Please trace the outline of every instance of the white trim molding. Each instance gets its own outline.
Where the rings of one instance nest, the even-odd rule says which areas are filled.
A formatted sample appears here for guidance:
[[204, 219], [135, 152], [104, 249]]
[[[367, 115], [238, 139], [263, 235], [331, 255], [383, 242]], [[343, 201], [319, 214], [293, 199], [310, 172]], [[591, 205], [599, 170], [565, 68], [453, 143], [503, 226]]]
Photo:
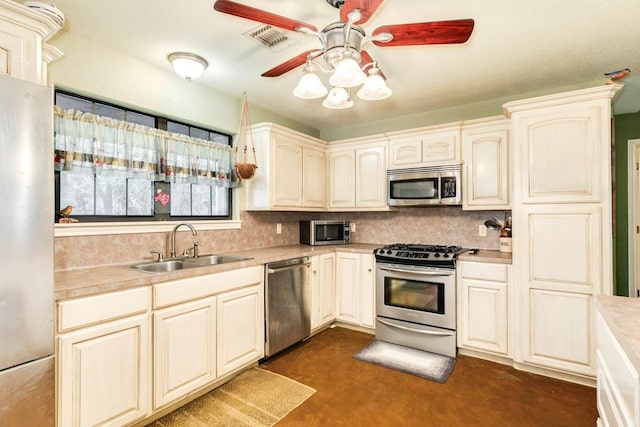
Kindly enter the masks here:
[[[116, 222], [55, 224], [54, 232], [55, 237], [67, 237], [99, 235], [134, 234], [145, 233], [168, 232], [172, 230], [175, 226], [186, 221], [146, 221], [144, 222]], [[195, 227], [197, 231], [220, 230], [241, 229], [242, 220], [213, 220], [209, 221], [195, 221], [190, 223]]]

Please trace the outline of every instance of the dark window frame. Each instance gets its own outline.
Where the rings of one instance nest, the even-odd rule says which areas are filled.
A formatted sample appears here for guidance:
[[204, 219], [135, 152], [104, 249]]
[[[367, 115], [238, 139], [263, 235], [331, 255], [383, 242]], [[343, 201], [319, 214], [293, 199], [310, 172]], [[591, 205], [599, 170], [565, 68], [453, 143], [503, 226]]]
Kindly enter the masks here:
[[[184, 122], [126, 107], [60, 89], [54, 89], [54, 104], [57, 105], [58, 95], [74, 98], [92, 105], [92, 109], [75, 108], [82, 111], [127, 121], [127, 114], [133, 114], [153, 118], [155, 128], [167, 131], [171, 127], [173, 132], [179, 127], [183, 126], [188, 129], [189, 133], [175, 132], [190, 136], [194, 130], [200, 134], [196, 137], [203, 139], [200, 133], [205, 132], [209, 135], [208, 140], [213, 141], [212, 134], [221, 137], [214, 142], [218, 142], [226, 137], [228, 146], [232, 146], [232, 136], [224, 133], [194, 125]], [[146, 221], [150, 222], [171, 221], [233, 220], [232, 188], [227, 188], [228, 215], [194, 216], [173, 216], [169, 214], [154, 212], [153, 216], [136, 216], [124, 215], [112, 216], [90, 215], [72, 215], [82, 222], [91, 223], [124, 222], [141, 222]], [[60, 211], [60, 171], [55, 171], [54, 181], [55, 195], [55, 212]], [[96, 106], [106, 107], [108, 109], [121, 110], [124, 114], [123, 118], [97, 112]], [[154, 188], [161, 184], [168, 184], [163, 181], [155, 181]], [[133, 123], [141, 123], [134, 120]]]

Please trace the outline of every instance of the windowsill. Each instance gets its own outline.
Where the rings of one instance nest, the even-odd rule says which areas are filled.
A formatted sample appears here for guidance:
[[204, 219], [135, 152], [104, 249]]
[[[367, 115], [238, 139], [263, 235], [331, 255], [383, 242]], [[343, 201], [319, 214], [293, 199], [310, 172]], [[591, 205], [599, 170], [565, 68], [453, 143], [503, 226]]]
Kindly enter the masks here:
[[[144, 233], [165, 232], [171, 231], [176, 225], [187, 221], [149, 221], [147, 222], [120, 222], [98, 223], [83, 223], [55, 224], [54, 231], [54, 237], [65, 237], [99, 235], [134, 234]], [[205, 221], [199, 220], [191, 223], [198, 231], [205, 230], [218, 230], [241, 229], [242, 220], [227, 220]]]

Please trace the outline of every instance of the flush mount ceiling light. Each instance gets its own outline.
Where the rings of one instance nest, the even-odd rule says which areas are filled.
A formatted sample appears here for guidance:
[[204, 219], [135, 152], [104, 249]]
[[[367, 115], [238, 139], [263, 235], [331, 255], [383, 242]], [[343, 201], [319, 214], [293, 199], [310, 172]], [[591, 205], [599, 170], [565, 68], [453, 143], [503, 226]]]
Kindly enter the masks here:
[[194, 80], [201, 77], [208, 64], [204, 58], [194, 54], [181, 52], [176, 52], [169, 55], [168, 58], [173, 67], [175, 72], [182, 77], [188, 80]]
[[363, 47], [370, 42], [379, 47], [459, 44], [467, 41], [471, 35], [474, 25], [474, 19], [462, 19], [387, 25], [374, 29], [371, 35], [367, 35], [362, 27], [376, 12], [381, 5], [388, 2], [381, 0], [324, 0], [340, 10], [340, 21], [330, 24], [320, 31], [313, 25], [229, 0], [215, 0], [214, 9], [219, 12], [251, 20], [289, 31], [293, 31], [317, 37], [321, 43], [321, 48], [306, 51], [263, 73], [262, 77], [278, 77], [305, 64], [302, 78], [294, 90], [294, 96], [306, 99], [321, 98], [327, 94], [327, 90], [316, 73], [317, 68], [330, 74], [329, 83], [332, 89], [322, 104], [328, 108], [348, 108], [353, 104], [346, 89], [362, 86], [357, 92], [359, 98], [370, 101], [384, 99], [391, 95], [391, 91], [386, 85], [384, 75]]

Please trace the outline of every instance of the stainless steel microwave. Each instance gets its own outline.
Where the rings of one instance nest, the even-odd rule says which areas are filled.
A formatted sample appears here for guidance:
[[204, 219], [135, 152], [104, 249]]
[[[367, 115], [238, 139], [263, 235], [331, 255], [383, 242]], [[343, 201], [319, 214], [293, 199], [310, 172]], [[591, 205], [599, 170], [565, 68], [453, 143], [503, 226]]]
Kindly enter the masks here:
[[350, 240], [350, 222], [341, 220], [313, 220], [311, 221], [300, 221], [300, 243], [310, 245], [320, 245], [347, 244]]
[[388, 194], [388, 206], [418, 206], [441, 205], [460, 205], [462, 200], [461, 193], [461, 164], [404, 169], [387, 170]]

